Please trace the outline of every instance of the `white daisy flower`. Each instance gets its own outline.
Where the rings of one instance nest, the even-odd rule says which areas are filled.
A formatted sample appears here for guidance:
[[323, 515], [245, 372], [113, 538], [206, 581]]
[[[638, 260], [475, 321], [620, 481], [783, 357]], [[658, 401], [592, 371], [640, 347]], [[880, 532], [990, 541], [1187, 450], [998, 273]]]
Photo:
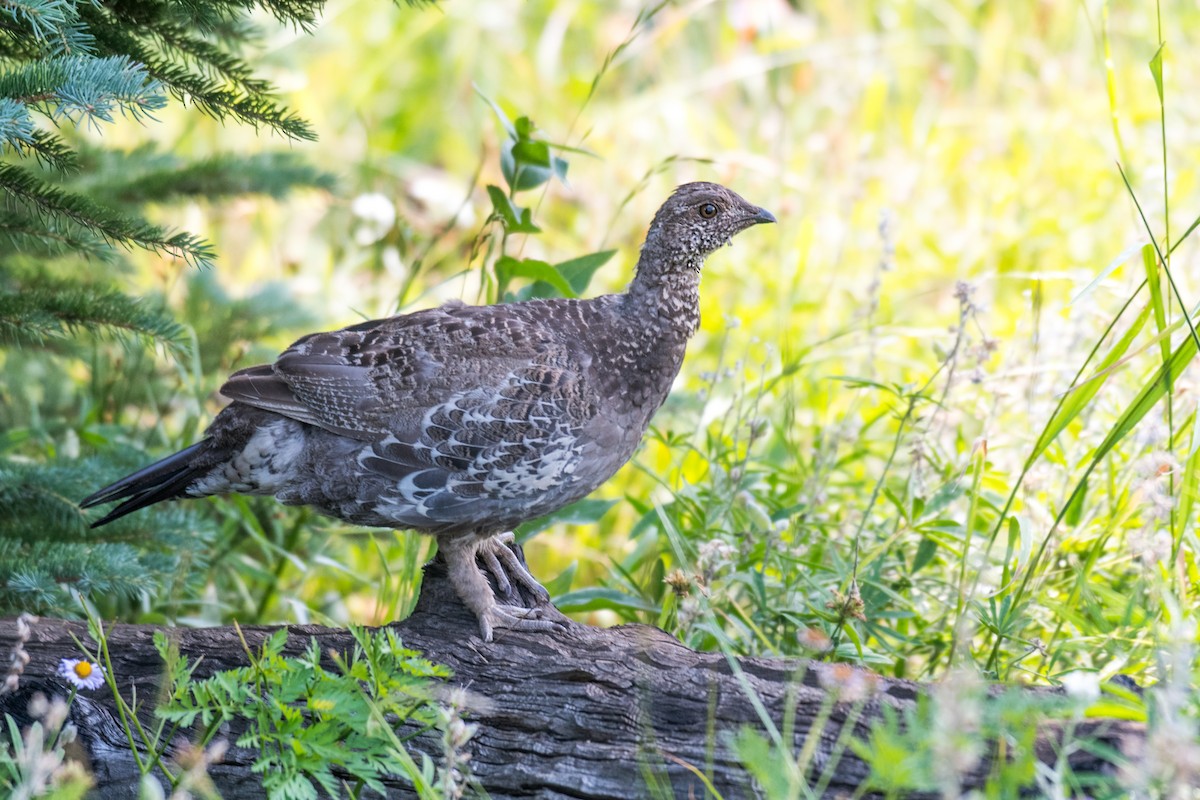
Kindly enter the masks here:
[[60, 676], [66, 679], [76, 688], [89, 689], [97, 689], [104, 685], [105, 679], [103, 667], [99, 664], [85, 659], [61, 659], [57, 672]]

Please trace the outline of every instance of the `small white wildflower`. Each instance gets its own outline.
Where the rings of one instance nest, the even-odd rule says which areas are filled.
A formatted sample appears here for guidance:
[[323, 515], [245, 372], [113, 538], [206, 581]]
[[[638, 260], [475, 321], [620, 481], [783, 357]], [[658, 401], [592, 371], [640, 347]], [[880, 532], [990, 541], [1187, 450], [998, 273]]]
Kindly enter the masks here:
[[1075, 671], [1061, 676], [1060, 681], [1065, 692], [1068, 696], [1086, 705], [1096, 701], [1100, 695], [1100, 681], [1097, 672]]
[[407, 193], [422, 206], [426, 213], [440, 219], [450, 219], [459, 226], [470, 227], [475, 223], [476, 216], [471, 206], [464, 203], [464, 188], [459, 182], [440, 172], [427, 172], [412, 177], [407, 186]]
[[367, 193], [358, 196], [351, 202], [351, 212], [362, 221], [362, 225], [355, 231], [355, 239], [358, 244], [365, 246], [381, 240], [393, 226], [396, 219], [396, 209], [388, 197], [379, 193]]
[[697, 561], [703, 565], [719, 565], [729, 561], [736, 555], [736, 549], [728, 543], [720, 539], [715, 538], [700, 544]]
[[1169, 429], [1164, 420], [1149, 414], [1136, 428], [1132, 437], [1132, 446], [1135, 451], [1163, 447], [1169, 435]]
[[961, 281], [956, 282], [954, 293], [954, 297], [962, 306], [970, 306], [975, 291], [975, 287], [965, 281]]
[[459, 717], [455, 716], [447, 726], [446, 736], [448, 742], [454, 749], [463, 749], [477, 731], [478, 726], [475, 724], [467, 723]]
[[389, 226], [395, 221], [395, 209], [389, 198], [380, 193], [365, 193], [354, 198], [351, 205], [352, 213], [356, 216], [368, 221], [378, 223], [385, 226]]
[[1126, 542], [1131, 554], [1145, 566], [1152, 566], [1162, 563], [1169, 562], [1174, 544], [1170, 532], [1165, 529], [1156, 527], [1149, 527], [1129, 532], [1126, 536]]
[[105, 679], [103, 667], [99, 664], [85, 659], [62, 659], [57, 670], [59, 676], [68, 680], [74, 687], [91, 690], [99, 688], [104, 685]]
[[1134, 469], [1143, 480], [1153, 480], [1165, 477], [1173, 473], [1177, 473], [1181, 468], [1180, 464], [1170, 453], [1160, 451], [1149, 454], [1137, 460]]

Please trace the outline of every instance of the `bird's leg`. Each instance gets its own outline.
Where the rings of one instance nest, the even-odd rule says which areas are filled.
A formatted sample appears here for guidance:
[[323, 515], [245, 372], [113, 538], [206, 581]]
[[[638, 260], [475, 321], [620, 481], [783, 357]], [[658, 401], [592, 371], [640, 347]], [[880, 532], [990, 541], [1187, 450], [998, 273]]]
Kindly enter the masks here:
[[476, 565], [475, 558], [482, 542], [471, 537], [461, 537], [440, 543], [447, 566], [449, 580], [462, 601], [476, 616], [479, 622], [481, 636], [484, 641], [492, 641], [494, 628], [534, 631], [551, 630], [557, 627], [556, 623], [540, 618], [540, 610], [497, 603], [486, 578]]
[[549, 593], [532, 575], [523, 561], [509, 546], [516, 541], [512, 531], [487, 538], [480, 543], [478, 555], [484, 566], [495, 580], [499, 594], [506, 597], [515, 597], [512, 586], [514, 580], [531, 594], [537, 603], [545, 603], [550, 601]]

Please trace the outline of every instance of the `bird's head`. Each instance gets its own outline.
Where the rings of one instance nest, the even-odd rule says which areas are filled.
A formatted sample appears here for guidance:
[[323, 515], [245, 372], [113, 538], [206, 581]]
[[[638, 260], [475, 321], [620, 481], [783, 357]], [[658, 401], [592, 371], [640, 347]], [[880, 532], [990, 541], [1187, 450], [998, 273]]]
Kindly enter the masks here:
[[753, 205], [734, 192], [718, 184], [707, 182], [696, 182], [680, 185], [658, 211], [651, 223], [643, 250], [643, 262], [648, 257], [665, 265], [688, 266], [698, 271], [709, 254], [728, 243], [734, 235], [756, 224], [776, 222], [774, 216], [763, 208]]

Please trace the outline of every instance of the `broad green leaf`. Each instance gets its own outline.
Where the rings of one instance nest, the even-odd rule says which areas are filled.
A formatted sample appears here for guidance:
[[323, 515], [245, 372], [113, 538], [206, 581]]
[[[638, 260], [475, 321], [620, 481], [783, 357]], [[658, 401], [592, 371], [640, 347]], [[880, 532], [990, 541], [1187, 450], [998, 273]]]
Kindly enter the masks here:
[[576, 295], [582, 294], [587, 288], [596, 271], [610, 260], [617, 250], [606, 250], [589, 254], [565, 261], [555, 265], [557, 269], [567, 281]]
[[567, 165], [564, 159], [550, 154], [551, 144], [544, 141], [525, 138], [509, 138], [501, 150], [501, 170], [512, 191], [527, 191], [543, 184], [555, 175], [565, 181]]
[[1088, 490], [1089, 485], [1087, 479], [1085, 478], [1079, 491], [1073, 493], [1068, 507], [1064, 516], [1064, 522], [1073, 527], [1078, 525], [1082, 518], [1085, 507], [1085, 500]]
[[494, 212], [502, 221], [507, 230], [514, 233], [537, 233], [541, 230], [532, 223], [530, 210], [519, 207], [506, 195], [500, 187], [493, 185], [487, 185], [487, 191], [493, 206]]
[[963, 495], [964, 488], [960, 480], [955, 479], [945, 483], [936, 489], [933, 495], [926, 501], [925, 506], [919, 513], [920, 518], [925, 519], [937, 515], [951, 503]]
[[542, 167], [549, 167], [551, 162], [550, 149], [546, 142], [534, 140], [521, 140], [514, 143], [511, 148], [512, 154], [517, 164], [531, 165]]
[[1147, 722], [1147, 716], [1145, 712], [1123, 704], [1104, 701], [1099, 701], [1088, 706], [1084, 715], [1089, 718], [1120, 719], [1138, 722]]
[[524, 259], [518, 260], [506, 255], [500, 257], [495, 266], [496, 274], [501, 293], [514, 278], [524, 278], [544, 282], [556, 287], [565, 297], [575, 297], [576, 293], [563, 275], [551, 265], [546, 262], [534, 259]]
[[551, 160], [552, 162], [552, 168], [555, 174], [561, 182], [565, 183], [568, 169], [568, 162], [564, 159], [555, 155]]
[[515, 138], [522, 141], [530, 139], [536, 129], [535, 123], [527, 116], [520, 116], [515, 123]]
[[930, 563], [938, 548], [938, 544], [934, 539], [923, 536], [917, 548], [912, 567], [912, 572], [916, 573]]
[[572, 561], [559, 575], [549, 581], [545, 582], [544, 587], [552, 598], [556, 597], [565, 593], [569, 590], [578, 568], [578, 561]]
[[519, 210], [499, 186], [489, 184], [486, 189], [492, 204], [494, 213], [499, 216], [507, 228], [512, 228], [518, 224], [519, 216]]

